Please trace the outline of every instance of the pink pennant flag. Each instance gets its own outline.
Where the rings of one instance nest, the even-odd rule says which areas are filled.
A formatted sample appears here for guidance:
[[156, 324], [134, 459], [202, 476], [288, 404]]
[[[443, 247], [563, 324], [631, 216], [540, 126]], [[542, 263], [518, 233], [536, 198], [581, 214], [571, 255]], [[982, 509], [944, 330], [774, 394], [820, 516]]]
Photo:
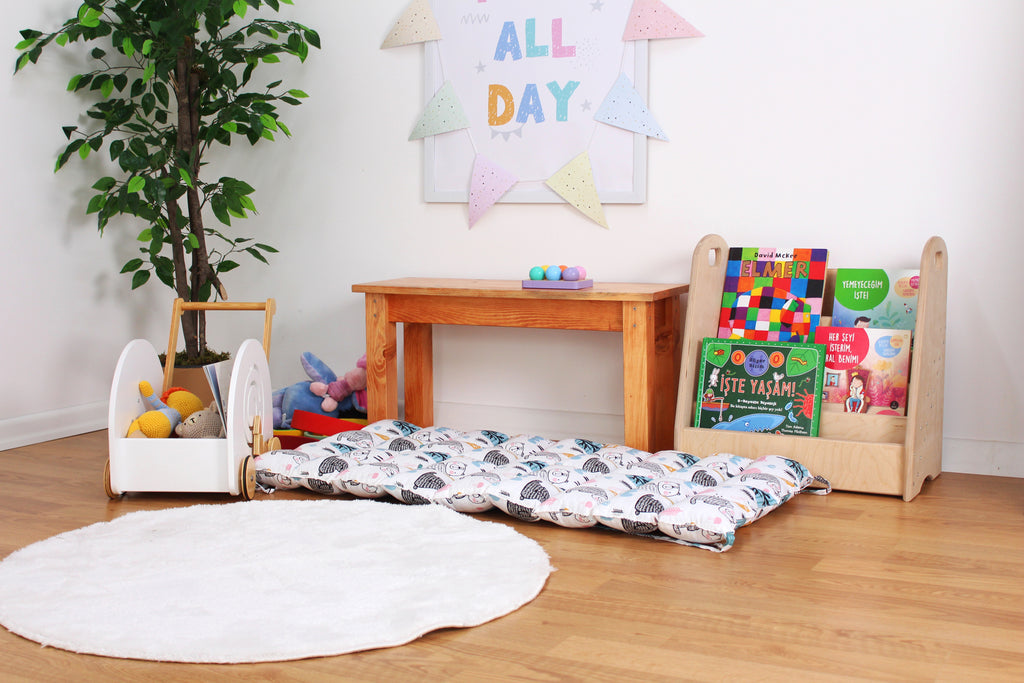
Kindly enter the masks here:
[[624, 41], [666, 38], [687, 38], [702, 37], [704, 34], [659, 0], [635, 0], [629, 16], [623, 38]]
[[472, 174], [469, 198], [469, 227], [472, 228], [479, 218], [518, 182], [518, 178], [503, 168], [483, 156], [478, 154], [475, 158]]

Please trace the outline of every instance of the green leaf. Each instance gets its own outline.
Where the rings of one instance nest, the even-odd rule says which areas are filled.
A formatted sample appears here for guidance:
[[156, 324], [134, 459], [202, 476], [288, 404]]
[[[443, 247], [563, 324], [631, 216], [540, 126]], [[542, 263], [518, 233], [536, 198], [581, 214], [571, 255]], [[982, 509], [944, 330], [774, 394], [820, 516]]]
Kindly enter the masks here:
[[63, 126], [62, 130], [68, 140], [70, 140], [72, 134], [77, 130], [77, 126]]
[[131, 288], [134, 290], [145, 284], [150, 279], [150, 272], [147, 270], [139, 270], [133, 275]]
[[116, 185], [116, 181], [113, 177], [107, 176], [100, 179], [93, 184], [92, 188], [101, 192], [107, 192]]
[[269, 245], [264, 244], [258, 243], [253, 246], [270, 253], [279, 253], [277, 249]]
[[307, 93], [299, 89], [291, 89], [287, 92], [294, 97], [299, 98], [308, 98], [309, 96]]
[[26, 49], [33, 45], [36, 41], [35, 37], [23, 40], [16, 44], [15, 50], [21, 51]]
[[239, 263], [229, 260], [223, 260], [218, 264], [217, 269], [218, 274], [228, 272], [235, 269], [239, 267]]
[[243, 0], [236, 0], [233, 4], [233, 9], [236, 15], [243, 18], [245, 17], [248, 7], [247, 3]]
[[190, 188], [194, 187], [192, 179], [187, 169], [179, 166], [178, 169], [179, 174], [183, 182]]
[[87, 159], [92, 150], [92, 148], [88, 145], [82, 145], [78, 151], [80, 158], [84, 160]]
[[24, 53], [16, 62], [15, 73], [22, 68], [27, 65], [30, 59], [30, 55], [28, 53]]
[[66, 33], [59, 33], [55, 39], [55, 41], [59, 46], [64, 47], [68, 41], [68, 37]]
[[264, 114], [259, 117], [265, 128], [272, 130], [277, 130], [277, 125], [276, 121], [272, 115], [268, 114]]
[[231, 133], [236, 133], [238, 129], [237, 123], [233, 121], [230, 121], [225, 123], [222, 127], [222, 129], [227, 131]]
[[193, 249], [199, 249], [199, 241], [197, 236], [193, 233], [189, 233], [187, 237], [187, 241], [189, 246]]
[[143, 55], [149, 55], [152, 49], [154, 42], [151, 38], [144, 41], [141, 51]]
[[166, 108], [169, 104], [169, 92], [167, 86], [159, 80], [153, 83], [152, 90], [159, 102]]
[[99, 18], [102, 13], [98, 10], [85, 4], [83, 4], [79, 10], [78, 15], [78, 19], [80, 24], [87, 27], [92, 28], [98, 27], [100, 23]]
[[143, 189], [145, 185], [145, 178], [141, 176], [133, 176], [129, 181], [127, 185], [127, 192], [132, 193], [136, 193]]
[[110, 78], [106, 78], [102, 83], [101, 88], [101, 92], [104, 98], [109, 98], [113, 91], [114, 87], [114, 81]]
[[264, 263], [269, 265], [269, 263], [261, 252], [251, 247], [244, 250], [258, 260]]
[[120, 273], [125, 273], [137, 271], [144, 263], [142, 259], [136, 258], [125, 263]]
[[86, 212], [88, 214], [96, 213], [100, 211], [106, 203], [107, 196], [104, 194], [96, 194], [90, 200]]
[[145, 66], [143, 77], [143, 81], [148, 83], [153, 77], [155, 73], [156, 67], [155, 62], [150, 62]]
[[226, 201], [222, 195], [214, 195], [210, 201], [212, 210], [220, 222], [226, 225], [230, 226], [231, 223]]
[[123, 140], [117, 139], [110, 143], [109, 150], [110, 157], [111, 161], [116, 160], [124, 150], [125, 144]]
[[122, 49], [124, 53], [127, 57], [131, 57], [134, 54], [135, 50], [133, 43], [130, 36], [125, 36], [122, 42]]
[[152, 228], [146, 228], [140, 232], [136, 239], [141, 242], [150, 242], [152, 238]]
[[275, 54], [267, 54], [260, 57], [264, 63], [278, 63], [282, 60]]

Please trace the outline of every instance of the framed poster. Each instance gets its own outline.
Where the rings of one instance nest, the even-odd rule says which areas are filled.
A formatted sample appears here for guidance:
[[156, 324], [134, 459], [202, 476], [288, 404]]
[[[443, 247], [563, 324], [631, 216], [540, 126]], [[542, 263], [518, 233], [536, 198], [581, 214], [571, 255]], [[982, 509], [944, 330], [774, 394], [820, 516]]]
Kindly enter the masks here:
[[499, 201], [521, 203], [563, 203], [566, 201], [543, 182], [584, 150], [589, 153], [595, 186], [602, 203], [645, 203], [647, 180], [647, 134], [599, 122], [594, 117], [619, 80], [625, 77], [642, 100], [647, 100], [648, 40], [622, 40], [632, 3], [625, 0], [590, 3], [549, 0], [431, 0], [431, 8], [444, 39], [424, 43], [424, 104], [428, 103], [446, 83], [455, 91], [470, 125], [466, 128], [424, 137], [424, 200], [430, 202], [468, 202], [474, 158], [482, 154], [519, 180]]

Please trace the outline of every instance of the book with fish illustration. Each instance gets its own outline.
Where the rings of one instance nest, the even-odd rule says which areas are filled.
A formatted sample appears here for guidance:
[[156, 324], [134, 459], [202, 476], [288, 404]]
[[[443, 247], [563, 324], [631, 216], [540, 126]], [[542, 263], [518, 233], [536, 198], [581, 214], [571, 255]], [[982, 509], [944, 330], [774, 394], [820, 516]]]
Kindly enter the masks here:
[[762, 432], [792, 435], [818, 436], [825, 357], [825, 347], [820, 344], [705, 338], [703, 341], [694, 426], [722, 430]]

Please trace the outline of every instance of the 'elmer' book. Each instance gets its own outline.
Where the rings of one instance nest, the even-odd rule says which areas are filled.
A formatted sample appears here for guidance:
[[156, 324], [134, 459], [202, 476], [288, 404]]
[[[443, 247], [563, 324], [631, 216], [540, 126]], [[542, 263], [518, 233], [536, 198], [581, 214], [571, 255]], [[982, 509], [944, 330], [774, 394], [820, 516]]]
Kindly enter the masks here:
[[877, 328], [847, 328], [822, 326], [815, 331], [815, 342], [825, 346], [826, 354], [823, 395], [823, 411], [900, 415], [906, 415], [911, 348], [911, 331]]
[[765, 432], [794, 435], [817, 436], [820, 416], [820, 399], [824, 372], [825, 348], [818, 344], [706, 338], [703, 342], [694, 426], [721, 430]]
[[821, 315], [827, 267], [828, 249], [789, 249], [746, 247], [731, 247], [729, 251], [723, 290], [718, 336], [722, 338], [742, 338], [766, 341], [810, 341]]
[[919, 270], [864, 269], [837, 268], [836, 273], [835, 296], [832, 315], [832, 325], [836, 327], [865, 327], [910, 330], [915, 329], [918, 290], [919, 286]]

